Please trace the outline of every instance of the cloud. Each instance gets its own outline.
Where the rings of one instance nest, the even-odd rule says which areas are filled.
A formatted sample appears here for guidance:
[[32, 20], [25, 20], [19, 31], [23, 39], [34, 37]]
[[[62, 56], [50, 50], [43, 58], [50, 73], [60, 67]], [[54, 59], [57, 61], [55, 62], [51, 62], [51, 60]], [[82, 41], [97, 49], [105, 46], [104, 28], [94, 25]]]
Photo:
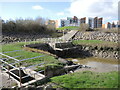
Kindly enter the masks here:
[[110, 1], [106, 0], [73, 0], [71, 3], [70, 8], [69, 6], [68, 10], [71, 15], [75, 15], [79, 17], [95, 17], [95, 16], [107, 18], [109, 17], [109, 18], [111, 17], [113, 19], [118, 19], [118, 1], [120, 0], [108, 0]]
[[0, 2], [71, 2], [73, 0], [0, 0]]
[[58, 12], [57, 15], [59, 16], [63, 16], [64, 14], [64, 12]]
[[32, 9], [37, 10], [43, 10], [44, 8], [39, 5], [35, 5], [37, 6], [32, 6]]

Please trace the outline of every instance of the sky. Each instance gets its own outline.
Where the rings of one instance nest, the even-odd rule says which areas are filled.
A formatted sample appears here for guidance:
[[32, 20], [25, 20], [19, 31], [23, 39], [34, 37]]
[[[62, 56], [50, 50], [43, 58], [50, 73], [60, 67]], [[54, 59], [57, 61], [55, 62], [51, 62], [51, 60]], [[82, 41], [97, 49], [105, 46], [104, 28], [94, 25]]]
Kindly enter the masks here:
[[0, 0], [0, 17], [5, 20], [13, 19], [14, 20], [18, 18], [23, 18], [23, 19], [27, 18], [31, 18], [35, 19], [35, 18], [40, 16], [41, 17], [49, 19], [58, 20], [69, 17], [77, 16], [78, 18], [87, 17], [93, 17], [97, 16], [99, 17], [103, 17], [103, 19], [104, 23], [108, 22], [117, 21], [118, 19], [118, 1], [120, 0], [25, 0]]

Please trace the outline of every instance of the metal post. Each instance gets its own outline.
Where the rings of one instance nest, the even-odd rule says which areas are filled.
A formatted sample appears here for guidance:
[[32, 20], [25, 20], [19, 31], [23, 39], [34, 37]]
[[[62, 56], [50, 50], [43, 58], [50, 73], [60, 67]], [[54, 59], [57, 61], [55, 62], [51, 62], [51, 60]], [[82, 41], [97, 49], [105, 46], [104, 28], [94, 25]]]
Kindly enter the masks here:
[[25, 40], [25, 47], [26, 45], [26, 38]]
[[3, 86], [2, 79], [2, 74], [3, 76], [2, 70], [2, 66], [0, 64], [0, 88], [1, 90]]
[[43, 57], [44, 60], [43, 60], [45, 64], [44, 65], [44, 76], [46, 73], [45, 72], [46, 66], [45, 59]]
[[29, 40], [29, 45], [31, 41], [32, 40]]
[[63, 43], [64, 41], [64, 29], [63, 31]]
[[34, 38], [34, 45], [36, 41], [35, 40]]
[[8, 64], [7, 68], [8, 68], [9, 80], [10, 78], [10, 72], [9, 74], [10, 68]]
[[20, 88], [22, 86], [22, 82], [21, 73], [20, 62], [19, 60], [19, 75], [20, 79], [19, 77], [20, 81]]

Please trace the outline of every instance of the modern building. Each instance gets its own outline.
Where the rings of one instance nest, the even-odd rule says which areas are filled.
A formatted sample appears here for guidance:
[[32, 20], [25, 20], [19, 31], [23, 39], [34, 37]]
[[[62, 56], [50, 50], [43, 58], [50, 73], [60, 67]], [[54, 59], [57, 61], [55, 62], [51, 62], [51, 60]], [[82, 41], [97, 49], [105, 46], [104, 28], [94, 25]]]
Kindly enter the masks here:
[[61, 19], [61, 27], [68, 26], [69, 26], [70, 21], [65, 19]]
[[102, 28], [105, 29], [105, 24], [102, 24]]
[[103, 18], [100, 18], [97, 17], [93, 18], [89, 18], [88, 21], [89, 27], [93, 29], [94, 28], [102, 28], [102, 24]]
[[58, 28], [59, 28], [58, 21], [59, 20], [55, 20], [55, 27]]
[[112, 24], [112, 28], [116, 28], [116, 26], [114, 22]]
[[97, 28], [101, 28], [102, 26], [102, 24], [103, 18], [98, 18], [97, 27]]
[[68, 26], [80, 26], [80, 22], [78, 18], [75, 16], [73, 18], [71, 17], [67, 17], [67, 19], [61, 19], [61, 27]]
[[88, 22], [89, 27], [93, 29], [94, 27], [94, 18], [90, 18], [89, 17]]
[[106, 22], [108, 23], [102, 25], [102, 28], [105, 29], [111, 29], [112, 28], [112, 24], [110, 22]]
[[116, 28], [120, 28], [120, 21], [119, 19], [116, 25]]
[[58, 20], [49, 20], [46, 22], [46, 26], [47, 25], [54, 28], [58, 28], [59, 27], [58, 24]]
[[65, 25], [65, 20], [62, 20], [61, 18], [61, 27], [64, 27]]
[[98, 24], [97, 26], [98, 22], [98, 17], [95, 17], [93, 22], [94, 26], [94, 28], [97, 28]]
[[85, 23], [86, 23], [86, 17], [80, 19], [80, 24]]
[[110, 22], [106, 22], [108, 23], [106, 25], [107, 29], [111, 29], [112, 25]]

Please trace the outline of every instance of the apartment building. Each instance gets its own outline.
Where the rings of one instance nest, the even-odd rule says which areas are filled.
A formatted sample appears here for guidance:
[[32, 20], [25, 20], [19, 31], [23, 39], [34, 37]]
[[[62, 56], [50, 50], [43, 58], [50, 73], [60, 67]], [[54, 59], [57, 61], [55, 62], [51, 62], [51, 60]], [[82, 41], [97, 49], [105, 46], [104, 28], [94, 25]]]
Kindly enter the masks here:
[[61, 19], [61, 27], [68, 26], [69, 26], [69, 20], [63, 19]]
[[90, 18], [89, 17], [88, 22], [89, 27], [93, 29], [94, 27], [94, 18]]
[[[120, 27], [119, 21], [117, 22], [115, 21], [111, 23], [110, 22], [106, 22], [108, 23], [102, 25], [102, 28], [107, 29], [116, 28]], [[115, 24], [115, 22], [116, 22], [116, 23]]]
[[97, 22], [98, 20], [97, 24], [97, 28], [101, 28], [102, 26], [102, 24], [103, 18], [98, 18]]
[[112, 24], [109, 22], [107, 22], [106, 27], [108, 29], [112, 28]]
[[73, 18], [71, 17], [67, 17], [67, 19], [61, 19], [61, 27], [68, 26], [80, 26], [80, 22], [78, 18], [75, 16]]
[[86, 23], [86, 17], [80, 19], [80, 24], [85, 23]]
[[102, 28], [105, 29], [111, 29], [112, 28], [112, 24], [109, 22], [105, 23], [107, 24], [102, 24]]
[[112, 24], [112, 28], [116, 28], [116, 26], [114, 22]]
[[88, 21], [89, 27], [93, 29], [94, 28], [102, 28], [102, 24], [103, 18], [100, 18], [97, 17], [93, 18], [89, 18]]
[[120, 21], [119, 19], [116, 25], [117, 28], [120, 28]]
[[54, 28], [58, 28], [59, 27], [58, 24], [58, 20], [49, 20], [46, 22], [46, 26], [47, 25]]

